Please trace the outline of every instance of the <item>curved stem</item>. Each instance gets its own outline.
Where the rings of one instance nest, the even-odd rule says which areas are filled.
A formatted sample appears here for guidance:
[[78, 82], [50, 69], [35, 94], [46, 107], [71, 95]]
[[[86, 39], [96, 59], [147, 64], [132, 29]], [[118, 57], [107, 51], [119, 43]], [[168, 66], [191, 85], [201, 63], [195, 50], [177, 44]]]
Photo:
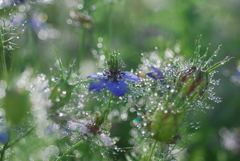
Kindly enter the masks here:
[[151, 152], [149, 156], [148, 161], [151, 161], [152, 156], [157, 143], [157, 140], [155, 140], [154, 144], [151, 150]]
[[10, 144], [6, 146], [6, 149], [10, 148], [10, 147], [19, 142], [19, 141], [27, 136], [34, 130], [35, 126], [34, 126], [26, 132], [23, 136], [17, 139]]
[[64, 157], [68, 154], [74, 149], [78, 146], [84, 141], [82, 140], [80, 140], [80, 141], [73, 145], [71, 148], [64, 152], [64, 153], [61, 157], [56, 160], [56, 161], [60, 161], [63, 160]]
[[3, 161], [5, 150], [6, 152], [8, 145], [8, 141], [5, 145], [4, 143], [4, 146], [1, 152], [1, 156], [0, 161]]
[[26, 132], [23, 136], [17, 139], [10, 144], [8, 144], [9, 142], [6, 143], [1, 151], [0, 150], [1, 154], [0, 161], [4, 160], [3, 159], [4, 154], [6, 150], [15, 144], [19, 142], [19, 141], [27, 136], [34, 130], [35, 126], [33, 126], [30, 130]]

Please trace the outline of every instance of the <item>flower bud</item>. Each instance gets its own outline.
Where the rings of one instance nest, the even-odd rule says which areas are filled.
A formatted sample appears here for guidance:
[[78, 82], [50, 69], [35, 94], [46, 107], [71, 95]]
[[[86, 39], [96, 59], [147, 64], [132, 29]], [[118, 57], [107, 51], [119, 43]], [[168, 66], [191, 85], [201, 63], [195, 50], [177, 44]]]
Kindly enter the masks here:
[[199, 70], [194, 66], [187, 70], [182, 73], [182, 77], [180, 79], [180, 85], [178, 86], [182, 87], [183, 93], [184, 94], [187, 96], [190, 96], [190, 94], [194, 93], [195, 96], [201, 96], [204, 92], [208, 85], [208, 73], [201, 70]]
[[181, 118], [180, 113], [174, 113], [170, 110], [157, 110], [154, 115], [151, 124], [151, 130], [153, 133], [153, 137], [155, 140], [167, 143], [175, 143], [176, 139], [178, 136], [181, 123]]
[[108, 62], [107, 60], [108, 69], [112, 76], [116, 75], [121, 68], [123, 67], [123, 63], [122, 58], [121, 60], [118, 56], [118, 54], [114, 53], [112, 54], [110, 54], [109, 57]]

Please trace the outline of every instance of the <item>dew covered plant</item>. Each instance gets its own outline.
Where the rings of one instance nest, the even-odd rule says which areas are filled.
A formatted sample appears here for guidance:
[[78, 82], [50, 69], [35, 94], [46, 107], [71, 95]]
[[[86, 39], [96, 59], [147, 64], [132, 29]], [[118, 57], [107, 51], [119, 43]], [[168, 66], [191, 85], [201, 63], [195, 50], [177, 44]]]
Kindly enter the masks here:
[[[220, 45], [212, 55], [209, 51], [209, 47], [204, 50], [201, 46], [201, 35], [197, 38], [195, 48], [190, 59], [185, 58], [183, 54], [168, 48], [163, 55], [158, 48], [151, 52], [141, 54], [141, 61], [136, 69], [128, 70], [127, 65], [122, 58], [123, 53], [113, 50], [107, 44], [100, 50], [92, 52], [96, 59], [98, 71], [92, 73], [87, 70], [87, 77], [78, 70], [83, 66], [86, 38], [86, 33], [94, 22], [88, 12], [80, 12], [76, 9], [71, 9], [70, 16], [74, 18], [81, 34], [80, 48], [77, 58], [67, 65], [61, 57], [57, 50], [53, 53], [55, 62], [51, 64], [49, 70], [44, 72], [38, 67], [36, 54], [30, 58], [36, 63], [24, 65], [7, 59], [21, 46], [16, 43], [18, 39], [29, 37], [34, 33], [42, 40], [53, 38], [57, 39], [57, 29], [45, 22], [44, 14], [34, 10], [35, 5], [51, 4], [51, 1], [0, 1], [0, 9], [3, 13], [0, 22], [0, 32], [1, 36], [0, 49], [0, 133], [0, 161], [7, 160], [31, 160], [57, 161], [76, 160], [118, 160], [118, 155], [124, 155], [125, 160], [133, 161], [176, 160], [183, 155], [185, 148], [191, 139], [192, 133], [188, 132], [188, 128], [199, 129], [199, 124], [195, 126], [189, 122], [189, 117], [214, 108], [209, 105], [209, 99], [219, 104], [222, 99], [215, 95], [214, 87], [219, 84], [219, 80], [215, 80], [216, 69], [233, 58], [228, 56], [218, 62], [214, 60], [220, 49]], [[123, 122], [131, 125], [131, 129], [120, 129], [118, 133], [114, 133], [114, 129]], [[130, 143], [132, 147], [124, 147], [119, 143], [125, 139], [120, 137], [125, 134], [130, 135], [126, 141]], [[87, 11], [87, 0], [77, 6]], [[34, 42], [31, 42], [30, 50], [35, 52]], [[110, 29], [108, 37], [110, 42], [112, 33]], [[46, 37], [48, 32], [54, 35], [50, 38]], [[113, 2], [109, 0], [110, 10]], [[73, 22], [70, 18], [68, 23]], [[111, 20], [108, 25], [111, 27]], [[39, 15], [44, 16], [39, 19]], [[103, 40], [98, 38], [101, 43]]]

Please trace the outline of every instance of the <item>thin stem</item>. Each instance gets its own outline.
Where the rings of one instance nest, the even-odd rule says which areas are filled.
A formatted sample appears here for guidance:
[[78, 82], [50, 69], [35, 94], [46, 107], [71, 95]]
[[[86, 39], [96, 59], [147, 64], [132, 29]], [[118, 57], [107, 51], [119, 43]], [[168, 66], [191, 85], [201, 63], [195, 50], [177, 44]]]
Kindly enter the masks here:
[[[26, 24], [26, 32], [27, 40], [27, 44], [29, 48], [27, 51], [28, 57], [23, 58], [25, 59], [24, 65], [30, 63], [31, 66], [34, 67], [35, 70], [40, 68], [40, 66], [42, 59], [40, 59], [40, 56], [39, 58], [36, 42], [37, 35], [33, 32], [35, 32], [33, 28], [33, 27], [29, 21]], [[27, 17], [31, 17], [30, 12], [27, 12]]]
[[156, 139], [152, 148], [149, 156], [148, 161], [151, 161], [152, 156], [157, 143], [157, 141]]
[[1, 156], [0, 161], [3, 161], [4, 154], [8, 146], [8, 141], [5, 145], [4, 143], [4, 146], [1, 152]]
[[86, 27], [82, 26], [81, 38], [80, 36], [81, 40], [81, 43], [79, 51], [79, 55], [77, 63], [79, 68], [81, 67], [81, 62], [82, 62], [85, 50], [85, 46], [86, 34]]
[[109, 44], [108, 45], [110, 50], [111, 41], [112, 33], [112, 27], [113, 13], [113, 2], [111, 1], [112, 2], [108, 2], [110, 3], [109, 8], [109, 21], [108, 25], [109, 31], [108, 29], [109, 33], [109, 38], [108, 36], [109, 39], [109, 43], [108, 41]]
[[21, 137], [17, 139], [13, 142], [11, 144], [7, 144], [10, 142], [7, 142], [6, 145], [5, 143], [3, 148], [0, 152], [1, 152], [1, 156], [0, 161], [3, 161], [4, 154], [6, 150], [12, 146], [17, 143], [22, 139], [29, 135], [33, 130], [35, 127], [36, 126], [33, 127], [28, 131]]
[[68, 154], [74, 149], [78, 146], [84, 141], [82, 140], [80, 140], [80, 141], [73, 145], [71, 148], [64, 152], [64, 153], [61, 157], [56, 160], [56, 161], [60, 161], [63, 160], [64, 157]]
[[213, 57], [216, 56], [217, 56], [218, 52], [220, 49], [221, 45], [219, 45], [217, 49], [214, 53], [203, 66], [202, 69], [203, 69], [211, 62]]
[[36, 127], [34, 126], [29, 130], [21, 137], [17, 139], [13, 142], [10, 144], [6, 146], [6, 149], [10, 148], [12, 146], [18, 142], [22, 139], [29, 135], [34, 129]]
[[[82, 28], [80, 35], [81, 33], [80, 38], [80, 44], [79, 51], [79, 55], [77, 59], [77, 63], [76, 61], [78, 67], [80, 68], [81, 66], [81, 62], [82, 62], [85, 50], [86, 33], [86, 29], [87, 30], [85, 26], [84, 25], [83, 23], [81, 27], [81, 30]], [[83, 6], [82, 10], [84, 11], [87, 7], [88, 5], [88, 1], [90, 0], [83, 0]]]
[[195, 48], [193, 62], [194, 60], [194, 64], [197, 63], [198, 57], [199, 53], [200, 55], [201, 43], [200, 44], [202, 36], [201, 34], [197, 39], [195, 43]]
[[59, 57], [58, 50], [56, 48], [55, 52], [56, 50], [56, 56], [59, 63], [59, 66], [62, 73], [62, 78], [64, 78], [63, 65], [61, 59]]
[[6, 53], [4, 43], [4, 38], [5, 40], [4, 35], [4, 31], [3, 27], [5, 26], [1, 27], [0, 31], [1, 39], [1, 48], [2, 52], [0, 56], [1, 56], [1, 62], [0, 62], [2, 67], [3, 73], [3, 78], [6, 82], [8, 79], [8, 75], [6, 61], [5, 56], [6, 58]]
[[111, 103], [113, 95], [114, 94], [110, 93], [109, 100], [108, 101], [107, 108], [104, 112], [103, 114], [106, 120], [106, 118], [107, 118], [111, 108]]
[[108, 104], [107, 108], [110, 110], [111, 101], [113, 96], [113, 95], [114, 94], [110, 93]]
[[228, 56], [223, 60], [221, 61], [216, 63], [208, 69], [207, 68], [206, 72], [209, 73], [215, 69], [221, 66], [233, 58], [234, 57], [230, 57]]

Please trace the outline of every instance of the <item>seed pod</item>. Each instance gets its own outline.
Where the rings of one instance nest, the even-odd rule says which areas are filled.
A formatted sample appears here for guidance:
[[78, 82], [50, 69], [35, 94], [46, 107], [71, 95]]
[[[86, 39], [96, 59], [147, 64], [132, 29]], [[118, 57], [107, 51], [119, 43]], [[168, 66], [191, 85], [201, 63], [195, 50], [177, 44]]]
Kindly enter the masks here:
[[154, 115], [153, 119], [151, 123], [151, 132], [153, 132], [153, 137], [155, 140], [167, 143], [175, 143], [176, 139], [177, 138], [178, 138], [179, 133], [178, 133], [180, 128], [181, 122], [181, 118], [180, 113], [174, 113], [170, 110], [157, 110]]
[[187, 96], [190, 96], [190, 94], [194, 93], [195, 96], [201, 96], [204, 92], [208, 86], [208, 73], [201, 70], [199, 70], [194, 66], [189, 69], [183, 72], [182, 73], [182, 77], [180, 79], [179, 87], [182, 87], [183, 93], [184, 94]]

